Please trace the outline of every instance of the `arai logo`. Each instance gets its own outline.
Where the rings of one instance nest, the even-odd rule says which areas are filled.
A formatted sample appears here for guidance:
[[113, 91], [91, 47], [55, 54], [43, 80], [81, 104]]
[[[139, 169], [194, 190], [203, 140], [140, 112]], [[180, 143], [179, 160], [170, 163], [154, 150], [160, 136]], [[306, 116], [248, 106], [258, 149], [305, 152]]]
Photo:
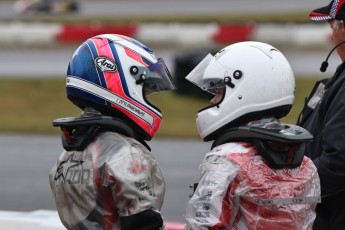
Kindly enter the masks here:
[[98, 67], [104, 72], [113, 72], [117, 70], [117, 66], [116, 65], [113, 61], [108, 58], [104, 57], [99, 57], [95, 59], [95, 63], [97, 66]]

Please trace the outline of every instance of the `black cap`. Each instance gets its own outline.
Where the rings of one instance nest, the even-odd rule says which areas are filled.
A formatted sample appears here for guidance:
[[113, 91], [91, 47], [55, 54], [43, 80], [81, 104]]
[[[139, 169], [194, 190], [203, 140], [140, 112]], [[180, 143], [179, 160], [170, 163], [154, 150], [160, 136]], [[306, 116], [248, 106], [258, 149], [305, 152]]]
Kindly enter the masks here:
[[313, 21], [318, 21], [337, 20], [344, 20], [345, 18], [345, 0], [332, 0], [328, 6], [323, 6], [325, 7], [318, 8], [310, 12], [309, 18]]

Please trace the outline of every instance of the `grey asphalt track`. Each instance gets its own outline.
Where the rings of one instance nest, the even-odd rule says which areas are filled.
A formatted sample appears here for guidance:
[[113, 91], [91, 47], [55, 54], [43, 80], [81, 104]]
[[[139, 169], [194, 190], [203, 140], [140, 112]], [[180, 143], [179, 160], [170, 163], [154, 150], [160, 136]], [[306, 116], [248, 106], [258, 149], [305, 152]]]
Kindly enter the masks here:
[[[59, 136], [33, 135], [15, 135], [3, 133], [0, 136], [0, 154], [1, 158], [0, 163], [0, 210], [21, 211], [30, 211], [42, 209], [55, 210], [55, 204], [49, 187], [48, 174], [54, 163], [57, 159], [62, 149]], [[163, 172], [166, 182], [166, 196], [163, 208], [163, 214], [166, 220], [175, 221], [183, 221], [185, 208], [191, 192], [190, 185], [197, 181], [199, 173], [198, 168], [205, 153], [209, 150], [211, 143], [205, 143], [200, 140], [184, 140], [180, 139], [174, 140], [160, 139], [156, 139], [148, 143], [151, 147], [154, 155]]]

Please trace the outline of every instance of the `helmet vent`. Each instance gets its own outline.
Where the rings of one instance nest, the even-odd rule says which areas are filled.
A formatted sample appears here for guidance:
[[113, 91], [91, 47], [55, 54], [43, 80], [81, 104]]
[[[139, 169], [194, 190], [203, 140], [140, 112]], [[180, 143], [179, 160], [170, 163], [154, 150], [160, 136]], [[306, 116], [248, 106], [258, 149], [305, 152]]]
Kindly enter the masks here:
[[131, 66], [130, 69], [130, 73], [131, 75], [135, 75], [138, 74], [139, 71], [137, 66]]
[[243, 75], [242, 71], [238, 70], [236, 70], [235, 72], [234, 70], [233, 77], [237, 80], [241, 79]]

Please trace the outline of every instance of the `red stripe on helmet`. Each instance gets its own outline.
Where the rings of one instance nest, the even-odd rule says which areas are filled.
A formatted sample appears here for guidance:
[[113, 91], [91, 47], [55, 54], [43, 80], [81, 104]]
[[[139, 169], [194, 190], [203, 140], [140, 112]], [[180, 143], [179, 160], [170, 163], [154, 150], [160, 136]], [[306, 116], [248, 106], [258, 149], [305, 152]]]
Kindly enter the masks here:
[[[120, 91], [123, 95], [123, 91], [122, 87], [118, 87], [121, 85], [119, 74], [118, 71], [110, 72], [103, 71], [103, 75], [104, 79], [107, 85], [108, 90], [117, 94], [120, 94]], [[106, 38], [102, 37], [98, 37], [91, 40], [95, 43], [95, 46], [97, 50], [98, 56], [102, 57], [106, 57], [112, 60], [116, 64], [114, 56], [110, 47], [109, 41]]]
[[147, 66], [147, 65], [143, 60], [141, 56], [142, 55], [140, 55], [133, 51], [129, 49], [125, 49], [126, 54], [133, 59], [145, 66]]

